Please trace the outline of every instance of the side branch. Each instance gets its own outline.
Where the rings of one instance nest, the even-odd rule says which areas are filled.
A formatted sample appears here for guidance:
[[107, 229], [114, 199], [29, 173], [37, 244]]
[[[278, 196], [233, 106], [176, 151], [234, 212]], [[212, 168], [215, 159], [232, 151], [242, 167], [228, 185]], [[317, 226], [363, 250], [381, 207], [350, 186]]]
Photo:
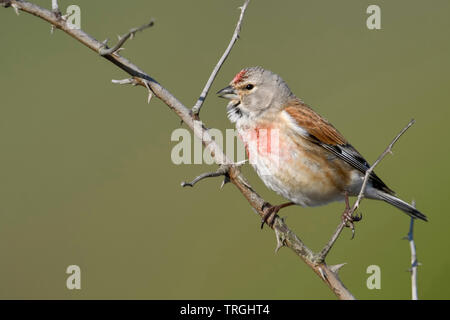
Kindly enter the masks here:
[[[414, 221], [415, 219], [411, 217], [409, 232], [405, 238], [409, 242], [411, 254], [411, 267], [409, 271], [411, 272], [411, 284], [412, 300], [418, 300], [417, 277], [418, 271], [418, 267], [420, 264], [418, 261], [416, 253], [416, 248], [414, 240], [414, 236], [413, 232], [414, 230]], [[415, 202], [413, 201], [412, 205], [415, 207]]]
[[229, 172], [230, 166], [228, 165], [221, 165], [217, 171], [213, 172], [204, 173], [200, 175], [195, 178], [190, 182], [182, 182], [181, 185], [183, 187], [189, 186], [190, 187], [194, 187], [195, 184], [200, 181], [207, 178], [222, 176], [225, 176], [224, 182], [223, 182], [222, 186], [229, 181], [228, 170]]
[[351, 213], [355, 212], [359, 206], [359, 205], [361, 201], [364, 196], [364, 194], [368, 181], [369, 178], [374, 169], [384, 158], [387, 154], [392, 153], [392, 149], [394, 145], [407, 130], [416, 122], [413, 118], [400, 132], [393, 140], [384, 151], [377, 159], [373, 165], [366, 171], [362, 186], [359, 194], [352, 208]]
[[107, 48], [107, 41], [106, 39], [103, 43], [104, 47], [103, 47], [99, 50], [99, 54], [103, 56], [115, 53], [123, 49], [122, 46], [130, 37], [132, 39], [136, 33], [137, 32], [141, 31], [154, 25], [154, 21], [152, 18], [149, 23], [145, 24], [140, 27], [136, 28], [132, 28], [129, 32], [122, 36], [118, 36], [119, 40], [115, 46], [111, 48]]
[[201, 94], [196, 103], [192, 109], [192, 113], [197, 119], [200, 112], [200, 110], [204, 102], [213, 82], [221, 68], [223, 64], [229, 55], [235, 43], [239, 37], [242, 22], [248, 5], [250, 0], [246, 0], [243, 6], [240, 7], [241, 13], [237, 24], [231, 40], [229, 44], [224, 53], [218, 62], [210, 76]]
[[[364, 192], [366, 188], [369, 178], [371, 174], [374, 170], [377, 165], [382, 161], [387, 154], [392, 153], [392, 149], [394, 145], [405, 132], [416, 122], [413, 118], [400, 132], [392, 141], [388, 146], [372, 165], [366, 172], [364, 178], [363, 183], [357, 198], [349, 213], [351, 215], [353, 215], [359, 207], [360, 203], [364, 196]], [[325, 258], [338, 238], [346, 224], [343, 220], [338, 226], [336, 230], [329, 241], [324, 247], [321, 251], [316, 257], [317, 261], [324, 261]]]

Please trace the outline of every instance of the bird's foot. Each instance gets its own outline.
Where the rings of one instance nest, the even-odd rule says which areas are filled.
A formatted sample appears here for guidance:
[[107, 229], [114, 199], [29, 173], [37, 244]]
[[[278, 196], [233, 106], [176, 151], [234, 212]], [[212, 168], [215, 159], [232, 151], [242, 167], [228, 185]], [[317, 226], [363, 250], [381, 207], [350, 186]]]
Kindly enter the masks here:
[[359, 221], [362, 220], [362, 213], [358, 214], [353, 211], [349, 204], [348, 194], [346, 192], [345, 194], [345, 202], [346, 206], [344, 211], [342, 215], [342, 220], [345, 224], [345, 226], [351, 228], [352, 234], [351, 240], [352, 239], [353, 239], [355, 235], [355, 230], [354, 223]]
[[355, 235], [355, 228], [354, 223], [359, 221], [362, 220], [362, 213], [358, 214], [357, 213], [353, 213], [351, 209], [350, 208], [346, 208], [343, 213], [342, 215], [342, 219], [345, 224], [345, 226], [350, 228], [352, 232], [352, 236], [351, 239], [353, 239]]
[[285, 203], [278, 205], [271, 205], [271, 204], [267, 202], [266, 201], [262, 207], [263, 212], [264, 210], [264, 214], [261, 221], [261, 229], [263, 228], [264, 224], [266, 224], [270, 227], [272, 228], [276, 217], [278, 212], [283, 208], [289, 206], [294, 205], [294, 203], [292, 202]]

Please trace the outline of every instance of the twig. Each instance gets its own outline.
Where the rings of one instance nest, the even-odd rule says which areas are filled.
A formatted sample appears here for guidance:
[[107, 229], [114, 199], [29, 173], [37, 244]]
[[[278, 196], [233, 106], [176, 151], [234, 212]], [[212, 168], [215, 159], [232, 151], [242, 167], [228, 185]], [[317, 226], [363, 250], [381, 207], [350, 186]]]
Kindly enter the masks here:
[[123, 49], [122, 46], [130, 37], [132, 39], [136, 33], [137, 32], [141, 31], [154, 25], [154, 21], [152, 18], [149, 23], [143, 25], [137, 28], [133, 28], [129, 30], [129, 32], [122, 36], [118, 36], [118, 41], [115, 46], [111, 48], [107, 48], [106, 42], [105, 42], [103, 47], [100, 48], [99, 53], [102, 56], [109, 55], [117, 52]]
[[124, 84], [129, 84], [136, 85], [139, 83], [133, 78], [126, 78], [128, 79], [114, 80], [114, 79], [110, 81], [115, 84], [119, 84], [123, 85]]
[[56, 13], [59, 12], [60, 12], [58, 4], [58, 1], [56, 0], [52, 0], [52, 11]]
[[392, 153], [392, 149], [394, 145], [405, 132], [416, 122], [413, 118], [408, 124], [407, 126], [403, 128], [400, 132], [393, 140], [386, 149], [378, 158], [372, 166], [366, 171], [362, 186], [359, 194], [351, 210], [351, 214], [355, 212], [358, 208], [361, 201], [364, 196], [365, 189], [368, 182], [370, 176], [374, 169], [383, 159], [388, 153]]
[[[414, 225], [414, 221], [415, 219], [411, 217], [410, 226], [409, 231], [406, 238], [409, 242], [411, 254], [411, 267], [409, 271], [411, 272], [411, 282], [412, 296], [412, 300], [418, 300], [417, 280], [418, 268], [420, 264], [417, 259], [416, 253], [416, 249], [413, 235]], [[415, 207], [415, 201], [413, 201], [411, 206]]]
[[346, 224], [343, 220], [338, 226], [336, 230], [329, 241], [315, 258], [316, 261], [319, 262], [325, 261], [325, 259], [331, 249], [335, 243], [342, 231]]
[[203, 173], [195, 178], [190, 182], [185, 182], [184, 180], [181, 184], [182, 188], [187, 186], [192, 187], [198, 182], [204, 179], [213, 177], [224, 176], [224, 179], [220, 187], [221, 189], [225, 184], [230, 182], [229, 174], [228, 174], [230, 170], [232, 167], [237, 168], [239, 168], [247, 162], [247, 160], [244, 160], [239, 162], [231, 164], [221, 164], [218, 169], [214, 172]]
[[[118, 54], [107, 54], [102, 56], [118, 67], [126, 72], [135, 79], [137, 84], [145, 87], [146, 83], [156, 97], [160, 99], [172, 110], [176, 113], [179, 117], [194, 133], [210, 151], [214, 159], [217, 164], [231, 164], [232, 162], [224, 153], [221, 147], [212, 138], [207, 130], [197, 130], [198, 122], [190, 110], [175, 97], [165, 88], [155, 80], [128, 60]], [[339, 299], [355, 299], [351, 293], [344, 285], [336, 273], [323, 261], [316, 262], [314, 254], [295, 233], [291, 231], [283, 220], [277, 217], [274, 221], [273, 228], [284, 240], [284, 245], [288, 247], [312, 269], [326, 284]], [[69, 35], [97, 53], [103, 48], [104, 50], [106, 45], [98, 41], [80, 29], [73, 29], [67, 26], [64, 20], [56, 18], [52, 12], [27, 1], [10, 0], [6, 3], [5, 0], [0, 0], [0, 3], [4, 3], [14, 4], [18, 9], [43, 19]], [[262, 217], [264, 216], [263, 206], [266, 202], [250, 185], [240, 171], [238, 166], [231, 165], [228, 172], [229, 181], [234, 184], [257, 213]]]
[[[388, 153], [392, 153], [392, 149], [394, 145], [405, 132], [416, 122], [413, 118], [407, 126], [403, 128], [400, 132], [392, 141], [384, 151], [377, 159], [373, 164], [366, 172], [364, 178], [363, 183], [356, 201], [353, 206], [350, 210], [349, 214], [353, 215], [358, 208], [364, 196], [364, 192], [371, 174], [376, 166], [381, 162]], [[346, 224], [343, 220], [338, 226], [336, 230], [329, 241], [324, 247], [321, 251], [316, 257], [317, 261], [324, 261], [325, 257], [326, 257], [342, 231]]]
[[230, 166], [228, 165], [221, 165], [217, 171], [213, 172], [204, 173], [200, 175], [195, 178], [190, 182], [185, 182], [184, 180], [181, 184], [182, 188], [187, 186], [192, 187], [198, 182], [204, 179], [212, 177], [224, 176], [227, 177]]
[[211, 74], [201, 94], [196, 103], [192, 109], [192, 113], [197, 119], [200, 112], [200, 110], [207, 96], [213, 82], [221, 68], [223, 64], [229, 55], [235, 43], [239, 37], [242, 22], [248, 5], [250, 0], [246, 0], [242, 7], [240, 7], [241, 13], [237, 24], [230, 42], [224, 53], [218, 62]]

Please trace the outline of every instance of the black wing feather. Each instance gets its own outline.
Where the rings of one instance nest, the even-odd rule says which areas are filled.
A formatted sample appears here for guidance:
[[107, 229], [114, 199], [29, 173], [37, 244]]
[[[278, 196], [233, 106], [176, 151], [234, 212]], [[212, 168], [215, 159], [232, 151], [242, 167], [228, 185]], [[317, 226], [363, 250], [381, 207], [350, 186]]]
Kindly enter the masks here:
[[[311, 136], [312, 140], [325, 149], [329, 151], [336, 156], [364, 174], [366, 174], [366, 172], [371, 166], [353, 146], [349, 144], [341, 145], [330, 145], [322, 142], [313, 136]], [[373, 171], [370, 175], [370, 180], [375, 188], [382, 190], [390, 194], [395, 194], [395, 192], [388, 187]]]

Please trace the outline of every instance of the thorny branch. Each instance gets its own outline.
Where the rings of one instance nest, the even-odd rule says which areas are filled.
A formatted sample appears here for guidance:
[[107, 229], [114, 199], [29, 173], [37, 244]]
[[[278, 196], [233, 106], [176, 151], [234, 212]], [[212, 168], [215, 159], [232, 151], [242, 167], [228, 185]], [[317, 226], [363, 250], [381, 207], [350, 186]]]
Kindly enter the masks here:
[[235, 43], [239, 38], [241, 27], [242, 22], [248, 5], [250, 0], [246, 0], [242, 7], [240, 7], [241, 13], [237, 24], [231, 40], [229, 44], [224, 53], [218, 62], [210, 76], [200, 96], [191, 111], [195, 118], [198, 118], [199, 113], [213, 82], [215, 79], [223, 64], [229, 55]]
[[99, 50], [99, 54], [103, 56], [115, 53], [120, 51], [123, 49], [122, 47], [129, 38], [133, 39], [133, 38], [136, 33], [137, 32], [142, 31], [154, 25], [154, 21], [152, 18], [149, 23], [142, 25], [141, 27], [135, 28], [130, 29], [129, 32], [122, 36], [118, 36], [118, 41], [116, 45], [111, 48], [108, 48], [107, 45], [108, 40], [103, 41], [104, 47]]
[[[357, 198], [349, 213], [351, 215], [353, 215], [359, 207], [361, 201], [364, 196], [364, 192], [371, 174], [375, 168], [383, 159], [387, 154], [392, 153], [392, 149], [394, 145], [405, 132], [416, 122], [413, 118], [400, 132], [377, 159], [370, 168], [366, 171], [361, 189]], [[329, 241], [317, 256], [318, 261], [323, 261], [338, 238], [343, 229], [346, 225], [346, 221], [342, 221], [338, 226], [336, 230]], [[352, 239], [354, 234], [354, 229], [352, 229]]]
[[[414, 230], [414, 221], [415, 219], [411, 217], [410, 225], [408, 234], [405, 238], [409, 242], [411, 254], [411, 267], [409, 270], [411, 273], [411, 284], [412, 296], [412, 300], [418, 300], [417, 279], [418, 267], [420, 264], [417, 258], [413, 232]], [[412, 202], [413, 207], [415, 207], [415, 201]]]
[[394, 145], [407, 130], [416, 122], [413, 118], [400, 132], [393, 140], [385, 150], [377, 159], [373, 165], [366, 171], [362, 187], [356, 201], [355, 202], [351, 212], [355, 212], [358, 208], [361, 201], [364, 196], [364, 192], [368, 181], [369, 176], [370, 176], [374, 169], [383, 159], [387, 154], [392, 153], [392, 149]]
[[[237, 26], [231, 42], [210, 77], [196, 105], [190, 110], [184, 105], [165, 88], [155, 80], [128, 60], [120, 55], [118, 51], [128, 38], [137, 32], [153, 25], [153, 21], [139, 28], [132, 29], [120, 39], [118, 43], [111, 49], [107, 48], [106, 42], [100, 42], [80, 29], [72, 29], [60, 15], [29, 2], [21, 0], [0, 0], [0, 5], [7, 7], [13, 7], [17, 14], [20, 10], [36, 16], [48, 22], [58, 29], [63, 31], [129, 74], [133, 78], [121, 80], [113, 80], [113, 83], [138, 85], [146, 87], [148, 91], [160, 99], [189, 127], [211, 153], [216, 163], [220, 165], [219, 170], [212, 174], [205, 174], [191, 182], [192, 185], [204, 178], [222, 175], [226, 178], [224, 182], [230, 182], [236, 186], [256, 212], [262, 217], [264, 216], [263, 208], [267, 203], [250, 185], [240, 171], [238, 165], [233, 164], [220, 147], [211, 137], [208, 131], [199, 119], [198, 115], [201, 107], [219, 70], [232, 48], [239, 35], [241, 25], [249, 0], [244, 2]], [[337, 272], [344, 264], [330, 266], [325, 263], [324, 259], [332, 245], [342, 229], [337, 231], [329, 244], [329, 248], [318, 255], [306, 246], [301, 239], [290, 230], [282, 218], [276, 217], [272, 227], [277, 237], [277, 250], [283, 246], [290, 248], [324, 281], [339, 299], [355, 299], [341, 281]], [[384, 156], [384, 154], [374, 165], [378, 164]], [[391, 149], [393, 142], [388, 148], [386, 153]]]

